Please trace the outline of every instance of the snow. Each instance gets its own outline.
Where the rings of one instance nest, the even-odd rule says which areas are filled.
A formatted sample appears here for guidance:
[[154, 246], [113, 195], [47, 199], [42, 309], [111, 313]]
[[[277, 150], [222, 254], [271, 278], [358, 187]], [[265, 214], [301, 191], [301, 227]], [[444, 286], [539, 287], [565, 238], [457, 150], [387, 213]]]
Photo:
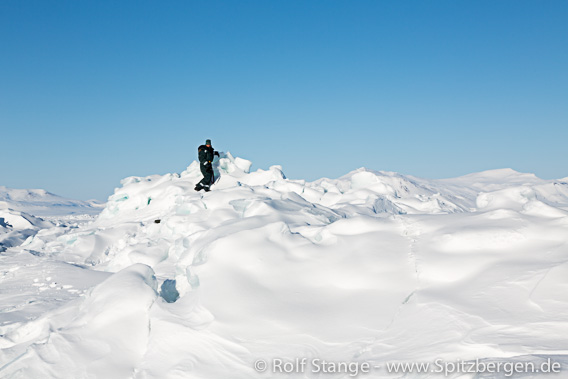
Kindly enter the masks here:
[[94, 219], [103, 208], [104, 204], [96, 201], [82, 201], [67, 199], [61, 197], [40, 189], [12, 189], [0, 185], [0, 252], [5, 251], [7, 248], [17, 246], [41, 230], [52, 226], [75, 227]]
[[[540, 362], [548, 357], [568, 369], [568, 275], [568, 183], [564, 180], [545, 180], [508, 169], [488, 171], [452, 179], [428, 180], [390, 172], [359, 169], [337, 179], [322, 178], [313, 182], [287, 179], [279, 165], [252, 172], [250, 162], [223, 152], [214, 162], [217, 182], [209, 194], [192, 190], [201, 177], [198, 162], [193, 162], [183, 173], [125, 178], [95, 220], [70, 227], [43, 225], [20, 245], [13, 244], [1, 255], [0, 338], [0, 377], [109, 378], [290, 378], [348, 378], [350, 373], [257, 373], [254, 368], [255, 360], [316, 358], [336, 362], [368, 362], [373, 366], [395, 361], [471, 360]], [[381, 370], [358, 377], [398, 377]], [[410, 377], [432, 377], [429, 373]]]
[[97, 215], [105, 205], [95, 200], [84, 201], [67, 199], [41, 189], [14, 189], [0, 186], [0, 208], [10, 208], [14, 210], [24, 212], [39, 217], [50, 217], [74, 215]]
[[49, 227], [51, 224], [43, 220], [23, 212], [16, 211], [6, 207], [2, 208], [0, 204], [0, 252], [4, 252], [7, 248], [20, 245], [23, 241], [43, 228]]

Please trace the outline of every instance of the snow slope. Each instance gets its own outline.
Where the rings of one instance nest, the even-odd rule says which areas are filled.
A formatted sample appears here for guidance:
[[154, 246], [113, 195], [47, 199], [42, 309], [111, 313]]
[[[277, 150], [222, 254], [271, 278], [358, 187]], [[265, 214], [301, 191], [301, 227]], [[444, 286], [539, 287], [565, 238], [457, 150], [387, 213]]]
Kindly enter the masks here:
[[[254, 371], [256, 360], [316, 358], [337, 362], [368, 362], [373, 366], [395, 361], [522, 361], [540, 362], [549, 357], [568, 371], [568, 200], [568, 185], [565, 180], [547, 180], [509, 170], [495, 170], [446, 180], [428, 180], [387, 172], [358, 169], [338, 179], [322, 179], [312, 182], [286, 179], [279, 166], [250, 172], [250, 162], [224, 154], [214, 162], [218, 181], [210, 193], [197, 193], [192, 189], [201, 176], [195, 161], [182, 174], [125, 178], [94, 222], [74, 228], [47, 228], [1, 256], [0, 377], [109, 378], [352, 378], [349, 372], [318, 374], [307, 369], [289, 374]], [[379, 368], [358, 377], [402, 377]], [[437, 375], [413, 373], [407, 377], [433, 377]]]

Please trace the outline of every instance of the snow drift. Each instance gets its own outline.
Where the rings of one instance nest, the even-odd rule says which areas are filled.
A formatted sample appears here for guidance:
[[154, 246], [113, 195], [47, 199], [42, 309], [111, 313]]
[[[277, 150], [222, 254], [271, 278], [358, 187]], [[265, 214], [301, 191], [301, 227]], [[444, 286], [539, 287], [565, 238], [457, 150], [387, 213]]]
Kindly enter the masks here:
[[[547, 180], [509, 170], [495, 170], [447, 180], [427, 180], [388, 172], [359, 169], [337, 179], [321, 179], [314, 182], [287, 179], [279, 166], [250, 172], [251, 163], [227, 153], [214, 161], [217, 181], [211, 193], [196, 193], [192, 188], [201, 177], [197, 161], [181, 174], [125, 178], [96, 220], [73, 229], [46, 228], [2, 256], [3, 280], [16, 288], [17, 282], [33, 303], [7, 290], [0, 321], [0, 377], [120, 378], [233, 378], [276, 377], [303, 378], [320, 377], [315, 373], [262, 374], [253, 370], [256, 359], [317, 358], [340, 362], [369, 362], [374, 366], [394, 361], [472, 360], [476, 359], [535, 360], [551, 356], [566, 369], [568, 361], [568, 283], [568, 184], [562, 180]], [[346, 372], [326, 374], [330, 378], [351, 377]], [[382, 370], [368, 377], [394, 377]]]
[[24, 212], [19, 212], [9, 208], [0, 208], [0, 252], [4, 252], [8, 248], [19, 245], [30, 236], [36, 233], [41, 229], [53, 226], [52, 224], [41, 219], [35, 217]]
[[0, 252], [5, 251], [7, 248], [17, 246], [40, 230], [54, 226], [75, 227], [83, 223], [94, 219], [103, 208], [103, 204], [95, 201], [82, 201], [67, 199], [39, 189], [14, 189], [0, 186]]

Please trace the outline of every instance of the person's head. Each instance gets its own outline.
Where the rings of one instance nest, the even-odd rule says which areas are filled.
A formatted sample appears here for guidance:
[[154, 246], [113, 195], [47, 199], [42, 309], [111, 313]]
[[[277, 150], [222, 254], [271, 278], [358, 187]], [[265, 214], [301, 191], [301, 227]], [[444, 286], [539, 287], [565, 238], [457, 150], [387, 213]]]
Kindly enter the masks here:
[[209, 139], [207, 139], [205, 143], [206, 146], [211, 146], [211, 140]]

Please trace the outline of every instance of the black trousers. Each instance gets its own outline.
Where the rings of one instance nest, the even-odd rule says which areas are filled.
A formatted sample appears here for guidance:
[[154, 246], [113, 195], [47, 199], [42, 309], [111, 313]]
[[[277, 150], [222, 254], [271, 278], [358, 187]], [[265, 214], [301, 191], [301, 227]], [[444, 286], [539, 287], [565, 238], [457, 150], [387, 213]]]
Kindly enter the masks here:
[[213, 169], [211, 164], [206, 165], [202, 164], [201, 163], [200, 168], [201, 172], [204, 177], [203, 178], [198, 184], [198, 186], [206, 188], [210, 187], [211, 183], [212, 185], [214, 181], [214, 174]]

